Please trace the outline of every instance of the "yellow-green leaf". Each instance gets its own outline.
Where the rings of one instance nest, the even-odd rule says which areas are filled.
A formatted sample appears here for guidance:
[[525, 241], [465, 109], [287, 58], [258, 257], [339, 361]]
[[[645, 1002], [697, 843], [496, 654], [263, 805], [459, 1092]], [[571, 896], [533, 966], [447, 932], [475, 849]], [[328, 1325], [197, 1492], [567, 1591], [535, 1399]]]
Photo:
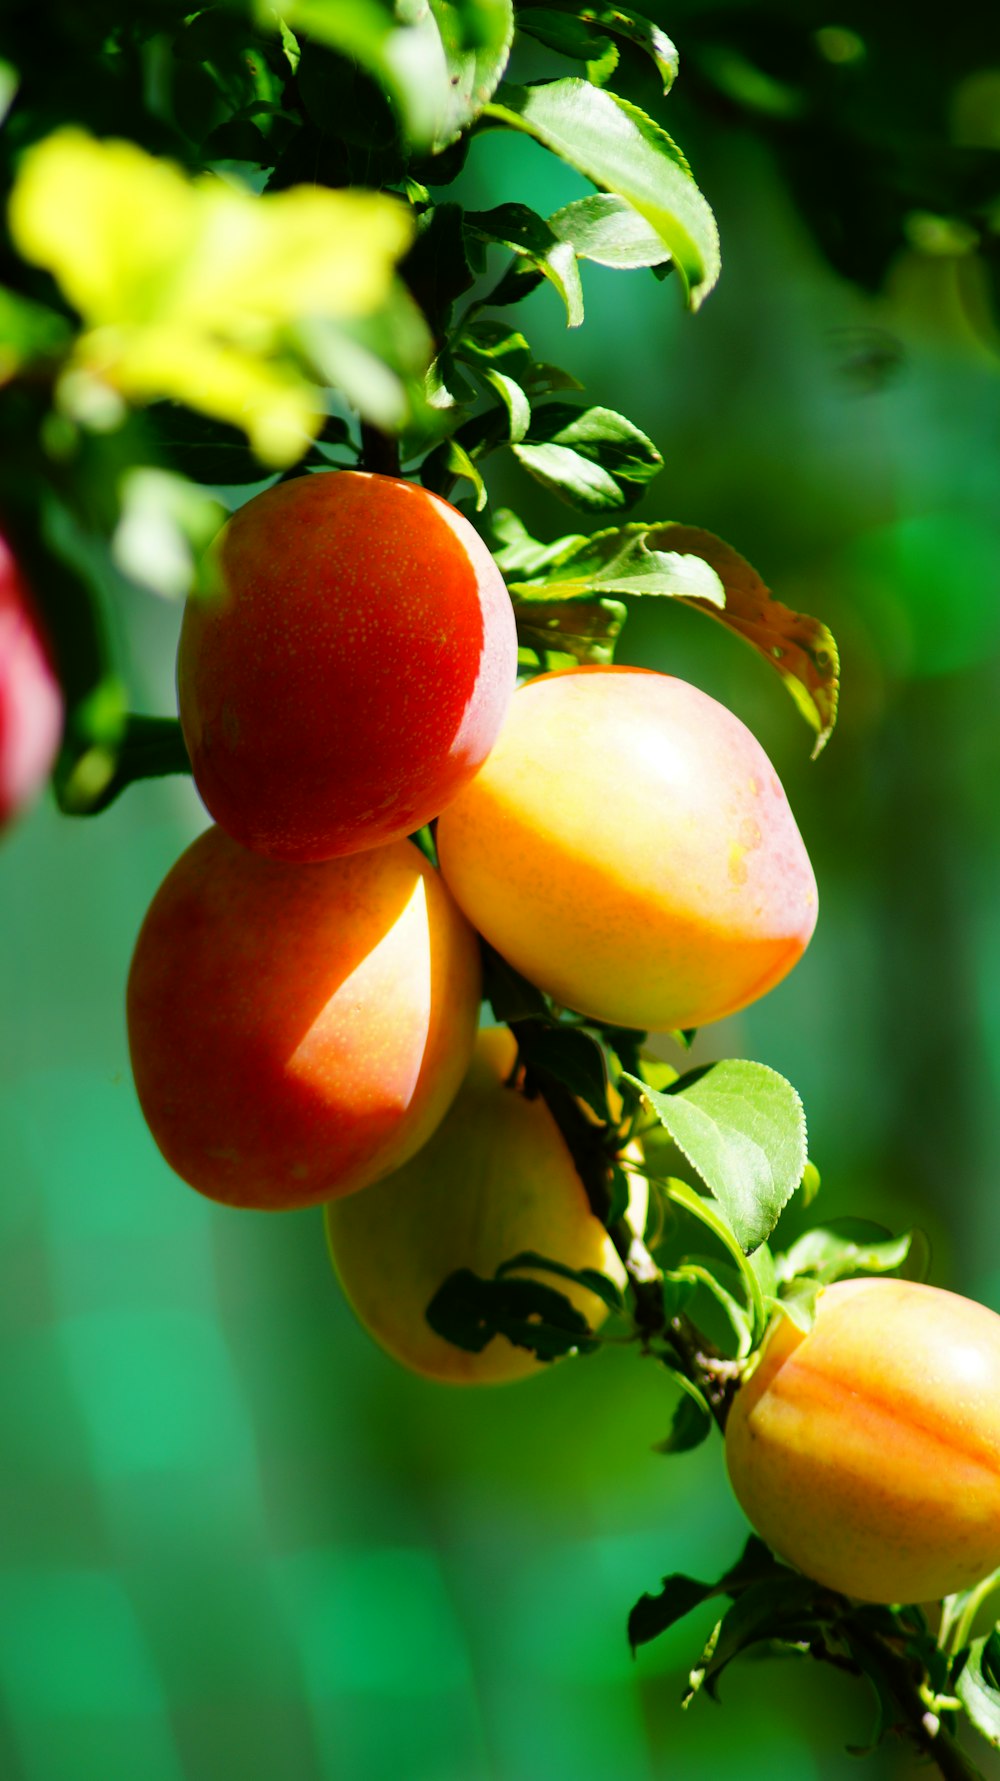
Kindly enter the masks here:
[[60, 393], [71, 408], [75, 394], [98, 386], [136, 403], [171, 397], [242, 428], [266, 463], [287, 464], [302, 454], [323, 421], [323, 396], [303, 363], [292, 331], [305, 320], [362, 318], [377, 313], [393, 293], [395, 265], [413, 238], [410, 214], [402, 202], [379, 194], [304, 187], [260, 197], [213, 175], [192, 180], [171, 162], [156, 159], [128, 141], [97, 141], [79, 129], [66, 127], [25, 154], [11, 200], [9, 225], [23, 257], [49, 270], [85, 322]]

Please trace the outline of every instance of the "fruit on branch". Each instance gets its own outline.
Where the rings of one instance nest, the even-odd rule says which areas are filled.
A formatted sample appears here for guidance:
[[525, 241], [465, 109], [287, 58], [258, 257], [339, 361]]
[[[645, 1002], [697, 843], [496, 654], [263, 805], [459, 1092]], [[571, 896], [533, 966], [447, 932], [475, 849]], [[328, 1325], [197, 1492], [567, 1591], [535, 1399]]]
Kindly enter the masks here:
[[6, 825], [30, 802], [49, 774], [59, 745], [63, 722], [63, 703], [60, 688], [34, 606], [11, 551], [0, 536], [0, 828]]
[[564, 1005], [611, 1024], [658, 1031], [699, 1026], [743, 1007], [773, 987], [796, 963], [811, 936], [818, 911], [815, 877], [780, 783], [758, 742], [735, 716], [699, 690], [673, 677], [634, 668], [589, 667], [539, 677], [519, 690], [489, 761], [439, 821], [437, 842], [442, 871], [463, 911], [507, 961]]
[[304, 1206], [354, 1191], [404, 1162], [431, 1134], [459, 1087], [473, 1046], [481, 989], [478, 944], [435, 870], [409, 841], [309, 867], [263, 859], [212, 827], [181, 856], [156, 894], [137, 940], [128, 986], [127, 1008], [131, 1056], [138, 1095], [153, 1136], [171, 1167], [202, 1194], [233, 1205], [270, 1209]]
[[215, 820], [242, 844], [271, 857], [311, 862], [375, 847], [413, 832], [443, 809], [480, 766], [499, 732], [515, 682], [517, 645], [513, 612], [506, 587], [485, 544], [465, 518], [437, 495], [400, 479], [357, 472], [331, 472], [280, 483], [250, 500], [225, 526], [215, 545], [223, 592], [217, 601], [188, 601], [177, 655], [180, 717], [198, 791]]
[[[415, 1372], [446, 1383], [498, 1383], [523, 1378], [548, 1364], [498, 1334], [477, 1354], [454, 1345], [431, 1329], [424, 1312], [449, 1274], [463, 1268], [489, 1279], [501, 1263], [529, 1250], [576, 1269], [598, 1269], [624, 1286], [624, 1270], [607, 1232], [594, 1215], [564, 1139], [543, 1099], [530, 1099], [507, 1082], [516, 1061], [516, 1044], [508, 1028], [480, 1032], [468, 1074], [451, 1108], [427, 1145], [399, 1170], [360, 1195], [327, 1206], [326, 1217], [330, 1254], [345, 1292], [362, 1324], [392, 1356]], [[608, 1314], [602, 1301], [588, 1290], [551, 1273], [524, 1271], [565, 1295], [595, 1329]], [[647, 1188], [644, 1178], [633, 1173], [629, 1220], [640, 1234], [645, 1220]]]
[[901, 1603], [932, 1601], [973, 1584], [1000, 1564], [1000, 1317], [978, 1304], [937, 1288], [893, 1279], [859, 1279], [832, 1285], [821, 1295], [813, 1329], [805, 1335], [783, 1317], [775, 1325], [756, 1368], [734, 1400], [726, 1426], [726, 1455], [732, 1486], [751, 1523], [781, 1556], [824, 1585], [865, 1600]]

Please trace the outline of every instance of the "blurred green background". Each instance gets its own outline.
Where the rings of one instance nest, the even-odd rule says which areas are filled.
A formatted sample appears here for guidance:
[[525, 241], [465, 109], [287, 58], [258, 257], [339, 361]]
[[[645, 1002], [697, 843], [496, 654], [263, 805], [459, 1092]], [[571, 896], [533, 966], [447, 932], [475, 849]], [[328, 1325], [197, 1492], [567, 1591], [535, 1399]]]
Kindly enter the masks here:
[[[138, 786], [96, 822], [68, 821], [44, 803], [4, 842], [0, 868], [0, 1773], [6, 1781], [688, 1781], [909, 1777], [917, 1765], [891, 1744], [858, 1768], [844, 1746], [866, 1744], [874, 1715], [860, 1683], [786, 1662], [742, 1663], [723, 1680], [724, 1707], [678, 1705], [710, 1608], [630, 1659], [624, 1621], [634, 1599], [675, 1568], [712, 1577], [734, 1559], [746, 1534], [713, 1442], [681, 1459], [653, 1454], [673, 1411], [667, 1384], [629, 1353], [563, 1364], [528, 1384], [480, 1394], [440, 1389], [399, 1371], [357, 1328], [329, 1274], [318, 1213], [258, 1217], [212, 1207], [174, 1179], [147, 1136], [130, 1082], [123, 1022], [124, 976], [142, 913], [166, 869], [206, 819], [187, 783]], [[678, 99], [677, 132], [720, 219], [724, 279], [697, 319], [683, 314], [671, 283], [584, 268], [588, 323], [567, 337], [551, 290], [528, 299], [532, 343], [649, 431], [667, 460], [639, 513], [708, 526], [744, 552], [787, 603], [825, 618], [842, 644], [844, 683], [840, 726], [821, 760], [779, 682], [757, 657], [699, 615], [653, 602], [632, 614], [618, 658], [679, 672], [730, 704], [764, 741], [789, 792], [821, 883], [821, 924], [802, 965], [759, 1007], [700, 1036], [700, 1058], [746, 1053], [784, 1071], [804, 1095], [824, 1217], [853, 1213], [930, 1235], [933, 1280], [1000, 1306], [1000, 1220], [996, 1212], [1000, 1061], [1000, 350], [976, 299], [977, 266], [931, 230], [893, 253], [884, 287], [870, 295], [833, 272], [799, 217], [773, 149], [743, 122]], [[520, 198], [546, 213], [583, 188], [529, 142], [475, 142], [461, 195], [472, 206]], [[178, 610], [139, 596], [115, 620], [136, 708], [170, 712]], [[576, 528], [575, 516], [511, 480], [542, 537]]]

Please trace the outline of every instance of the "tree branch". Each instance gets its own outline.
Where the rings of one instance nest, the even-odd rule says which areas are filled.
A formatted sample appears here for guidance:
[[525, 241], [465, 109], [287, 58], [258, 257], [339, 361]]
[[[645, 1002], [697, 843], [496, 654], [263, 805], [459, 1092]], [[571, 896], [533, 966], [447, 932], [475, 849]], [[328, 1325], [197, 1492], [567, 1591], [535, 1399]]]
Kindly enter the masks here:
[[922, 1696], [910, 1662], [891, 1647], [887, 1641], [859, 1623], [856, 1617], [846, 1616], [840, 1625], [851, 1648], [864, 1653], [869, 1662], [878, 1672], [902, 1716], [901, 1730], [910, 1738], [922, 1755], [935, 1764], [944, 1781], [984, 1781], [984, 1777], [937, 1715], [929, 1709]]

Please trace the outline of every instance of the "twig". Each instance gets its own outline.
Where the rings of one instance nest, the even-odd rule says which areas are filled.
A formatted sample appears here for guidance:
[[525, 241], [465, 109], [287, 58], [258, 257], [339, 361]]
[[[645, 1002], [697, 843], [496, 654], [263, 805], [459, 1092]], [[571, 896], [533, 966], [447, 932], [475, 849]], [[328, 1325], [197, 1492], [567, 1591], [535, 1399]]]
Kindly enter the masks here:
[[934, 1763], [945, 1781], [984, 1781], [984, 1777], [937, 1715], [926, 1705], [910, 1662], [891, 1648], [888, 1642], [858, 1623], [855, 1617], [845, 1617], [841, 1624], [849, 1645], [865, 1653], [878, 1671], [902, 1715], [902, 1723], [900, 1727], [924, 1756]]

